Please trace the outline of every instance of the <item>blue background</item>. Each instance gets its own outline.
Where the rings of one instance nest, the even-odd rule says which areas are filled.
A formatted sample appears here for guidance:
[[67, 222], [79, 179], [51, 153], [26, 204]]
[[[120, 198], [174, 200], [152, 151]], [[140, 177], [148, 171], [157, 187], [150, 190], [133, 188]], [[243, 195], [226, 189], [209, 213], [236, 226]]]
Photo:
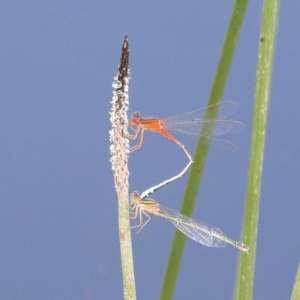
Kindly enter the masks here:
[[[1, 164], [0, 193], [0, 299], [43, 299], [47, 300], [76, 299], [121, 299], [123, 295], [118, 235], [117, 200], [109, 158], [109, 114], [113, 79], [117, 72], [124, 35], [129, 34], [131, 79], [129, 89], [130, 113], [139, 110], [143, 115], [164, 117], [202, 107], [206, 104], [233, 5], [233, 1], [23, 1], [1, 1], [1, 59], [0, 160]], [[299, 25], [300, 3], [296, 1], [282, 2], [280, 9], [263, 173], [254, 292], [254, 299], [286, 299], [290, 297], [299, 261], [300, 238], [299, 197], [300, 142]], [[240, 148], [238, 152], [231, 153], [211, 148], [193, 217], [221, 228], [227, 236], [239, 241], [245, 200], [259, 37], [262, 5], [261, 1], [250, 1], [238, 43], [223, 99], [236, 101], [240, 108], [232, 118], [242, 121], [247, 127], [243, 133], [228, 138]], [[188, 239], [174, 299], [232, 299], [237, 264], [238, 250], [231, 246], [221, 249], [211, 249]], [[132, 233], [137, 293], [139, 299], [157, 299], [160, 291], [174, 230], [170, 221], [153, 216], [150, 223], [138, 234]], [[130, 191], [137, 190], [141, 192], [153, 185], [178, 173], [187, 163], [187, 158], [178, 146], [156, 133], [147, 132], [143, 148], [129, 156]], [[152, 195], [159, 202], [175, 210], [179, 209], [187, 177], [183, 178]], [[178, 136], [190, 152], [194, 151], [196, 140]]]

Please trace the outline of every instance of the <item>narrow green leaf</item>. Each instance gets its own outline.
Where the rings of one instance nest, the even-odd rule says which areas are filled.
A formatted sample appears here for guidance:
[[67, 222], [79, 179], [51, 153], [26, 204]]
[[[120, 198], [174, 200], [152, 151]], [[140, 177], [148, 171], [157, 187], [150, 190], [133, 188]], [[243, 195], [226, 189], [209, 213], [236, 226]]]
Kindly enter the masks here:
[[300, 298], [300, 264], [299, 262], [298, 269], [295, 282], [291, 298], [291, 300], [299, 300]]
[[267, 116], [269, 100], [274, 49], [275, 45], [276, 28], [278, 11], [278, 0], [265, 0], [263, 4], [262, 20], [257, 73], [254, 110], [251, 147], [248, 178], [247, 197], [244, 225], [244, 230], [242, 235], [245, 243], [250, 247], [249, 255], [240, 255], [236, 282], [235, 299], [243, 299], [248, 300], [252, 299], [256, 251], [258, 223], [261, 183], [263, 164], [263, 157], [265, 141]]
[[[234, 53], [247, 6], [249, 0], [236, 0], [221, 53], [210, 95], [208, 105], [214, 104], [221, 101], [226, 82], [230, 68], [231, 63]], [[208, 146], [198, 143], [195, 153], [194, 162], [192, 166], [185, 192], [184, 199], [181, 208], [181, 213], [184, 215], [191, 216], [193, 211], [201, 179], [203, 172], [208, 151]], [[184, 248], [186, 237], [180, 232], [176, 230], [174, 237], [167, 268], [161, 293], [160, 299], [165, 300], [172, 299], [175, 289], [176, 282], [178, 275], [181, 260]]]

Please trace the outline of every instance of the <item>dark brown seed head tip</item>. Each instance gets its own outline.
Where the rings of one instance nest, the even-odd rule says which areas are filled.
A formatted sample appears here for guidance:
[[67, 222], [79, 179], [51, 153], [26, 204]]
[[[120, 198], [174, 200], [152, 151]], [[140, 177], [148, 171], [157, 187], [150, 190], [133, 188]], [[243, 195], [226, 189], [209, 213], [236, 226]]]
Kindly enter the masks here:
[[129, 41], [128, 40], [128, 36], [126, 35], [124, 39], [123, 47], [125, 50], [128, 46]]

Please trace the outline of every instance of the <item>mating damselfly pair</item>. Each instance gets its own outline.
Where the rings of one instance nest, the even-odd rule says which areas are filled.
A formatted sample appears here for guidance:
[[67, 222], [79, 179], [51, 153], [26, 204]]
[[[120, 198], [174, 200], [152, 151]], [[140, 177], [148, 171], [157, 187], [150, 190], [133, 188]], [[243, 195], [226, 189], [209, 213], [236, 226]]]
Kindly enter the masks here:
[[[148, 189], [139, 196], [139, 192], [133, 192], [130, 201], [131, 218], [136, 219], [139, 215], [140, 223], [131, 228], [140, 227], [139, 231], [149, 222], [151, 218], [148, 213], [152, 213], [158, 216], [166, 218], [172, 222], [174, 226], [190, 238], [204, 245], [211, 247], [223, 247], [228, 243], [245, 252], [249, 252], [249, 247], [243, 243], [232, 240], [225, 236], [220, 229], [195, 220], [191, 218], [184, 216], [177, 212], [160, 204], [156, 201], [147, 197], [155, 191], [167, 184], [183, 176], [193, 162], [192, 157], [181, 142], [170, 134], [171, 130], [190, 135], [200, 136], [200, 142], [204, 144], [211, 144], [229, 151], [233, 151], [238, 148], [230, 142], [215, 138], [221, 135], [236, 133], [243, 130], [244, 126], [241, 122], [233, 120], [225, 119], [236, 111], [237, 107], [236, 103], [231, 101], [227, 101], [185, 113], [173, 116], [165, 119], [161, 119], [153, 117], [146, 117], [142, 118], [139, 112], [136, 112], [132, 115], [130, 125], [134, 133], [128, 137], [135, 140], [140, 132], [140, 142], [129, 150], [132, 152], [142, 147], [145, 129], [159, 132], [165, 137], [171, 140], [181, 147], [189, 159], [187, 166], [177, 175], [158, 184]], [[143, 222], [143, 215], [147, 217], [147, 221]], [[215, 118], [218, 113], [218, 119]], [[211, 119], [209, 117], [210, 113]]]

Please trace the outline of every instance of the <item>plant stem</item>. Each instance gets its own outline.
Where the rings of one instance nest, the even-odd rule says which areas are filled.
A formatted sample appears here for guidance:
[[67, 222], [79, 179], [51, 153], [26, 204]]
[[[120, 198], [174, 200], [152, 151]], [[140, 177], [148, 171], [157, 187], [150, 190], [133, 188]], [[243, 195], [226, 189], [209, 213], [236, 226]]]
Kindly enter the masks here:
[[110, 132], [110, 139], [112, 143], [110, 150], [112, 155], [111, 159], [115, 185], [118, 197], [119, 223], [119, 231], [121, 258], [123, 279], [124, 299], [131, 300], [135, 300], [136, 298], [135, 283], [133, 261], [131, 237], [128, 204], [128, 178], [129, 174], [128, 167], [128, 162], [129, 142], [127, 138], [128, 134], [128, 125], [127, 112], [129, 100], [128, 97], [128, 88], [129, 80], [128, 76], [129, 54], [129, 43], [128, 38], [126, 35], [122, 47], [122, 51], [118, 74], [112, 86], [116, 88], [113, 93], [112, 108], [110, 113], [111, 117], [112, 129]]
[[118, 199], [119, 207], [119, 234], [120, 242], [121, 258], [123, 279], [124, 293], [124, 299], [128, 300], [132, 300], [136, 299], [136, 297], [134, 271], [131, 236], [129, 215], [128, 208], [128, 194], [123, 195], [119, 195]]

